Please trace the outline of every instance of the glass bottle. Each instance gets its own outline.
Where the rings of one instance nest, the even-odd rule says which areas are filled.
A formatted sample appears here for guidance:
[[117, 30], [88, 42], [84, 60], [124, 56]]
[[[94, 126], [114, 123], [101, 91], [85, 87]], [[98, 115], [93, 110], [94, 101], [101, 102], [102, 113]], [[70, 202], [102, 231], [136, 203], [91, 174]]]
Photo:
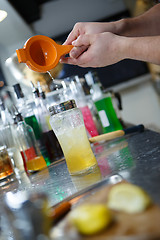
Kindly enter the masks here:
[[50, 163], [61, 158], [63, 155], [60, 145], [52, 129], [49, 122], [50, 115], [48, 110], [45, 104], [46, 104], [45, 99], [45, 93], [41, 91], [43, 90], [41, 88], [39, 85], [39, 89], [35, 88], [33, 84], [32, 85], [32, 91], [34, 95], [35, 103], [35, 109], [37, 112], [39, 124], [42, 130], [42, 139], [43, 143], [47, 150], [48, 155], [50, 160]]
[[69, 172], [71, 175], [75, 175], [80, 174], [84, 172], [91, 171], [96, 165], [97, 167], [97, 162], [95, 157], [92, 151], [87, 135], [85, 127], [81, 110], [77, 108], [76, 104], [74, 100], [70, 100], [51, 107], [49, 109], [51, 117], [50, 119], [50, 123], [58, 139], [63, 151], [65, 157]]
[[[59, 159], [63, 157], [63, 152], [60, 145], [58, 140], [50, 124], [49, 119], [50, 121], [50, 115], [47, 106], [46, 96], [42, 89], [40, 85], [38, 85], [39, 97], [40, 106], [43, 112], [43, 116], [44, 116], [41, 121], [45, 128], [44, 129], [43, 134], [43, 138], [47, 149], [50, 157], [52, 161]], [[44, 125], [43, 123], [44, 121]]]
[[12, 125], [9, 125], [5, 126], [1, 126], [0, 129], [0, 144], [2, 144], [6, 146], [8, 153], [11, 158], [15, 172], [17, 175], [19, 171], [21, 172], [25, 171], [22, 157], [20, 153], [20, 148], [19, 150], [18, 145], [16, 140], [16, 136], [14, 132], [13, 127]]
[[6, 178], [7, 178], [13, 174], [14, 174], [14, 171], [11, 159], [8, 153], [6, 146], [0, 146], [0, 185], [1, 187], [3, 184], [1, 181], [2, 180]]
[[24, 169], [23, 160], [17, 145], [14, 135], [13, 130], [14, 126], [14, 122], [13, 118], [11, 114], [5, 106], [3, 102], [1, 101], [0, 100], [1, 114], [2, 124], [0, 127], [0, 144], [6, 146], [7, 150], [12, 162], [14, 169], [14, 170], [17, 175], [19, 171], [24, 171]]
[[9, 125], [13, 123], [13, 120], [11, 115], [9, 111], [8, 112], [8, 108], [6, 108], [4, 104], [0, 98], [0, 106], [1, 118], [3, 125], [4, 126], [5, 126]]
[[24, 165], [26, 172], [32, 172], [40, 170], [45, 167], [47, 166], [45, 161], [41, 153], [37, 144], [33, 130], [28, 124], [26, 124], [22, 117], [20, 113], [18, 113], [16, 114], [17, 124], [17, 130], [16, 128], [17, 134], [17, 140], [19, 145], [21, 149], [21, 153], [24, 163]]
[[29, 103], [28, 103], [26, 98], [25, 98], [21, 88], [20, 84], [17, 84], [13, 85], [13, 86], [17, 99], [16, 105], [18, 109], [18, 110], [22, 115], [26, 123], [32, 127], [36, 138], [36, 140], [40, 140], [41, 136], [41, 130], [35, 115], [33, 109]]
[[91, 112], [88, 106], [84, 92], [78, 76], [75, 76], [71, 78], [71, 81], [69, 86], [70, 90], [70, 94], [68, 89], [68, 92], [66, 87], [66, 89], [64, 88], [65, 95], [68, 95], [68, 99], [64, 99], [67, 100], [69, 100], [69, 96], [73, 95], [72, 96], [74, 100], [75, 99], [76, 102], [78, 107], [79, 107], [82, 112], [84, 123], [89, 136], [92, 137], [96, 136], [99, 134], [95, 123]]
[[118, 118], [117, 117], [115, 110], [113, 106], [111, 93], [110, 92], [106, 93], [103, 93], [102, 88], [102, 84], [101, 86], [99, 79], [98, 81], [98, 77], [95, 73], [89, 72], [86, 75], [85, 73], [85, 77], [88, 83], [91, 87], [91, 92], [93, 101], [97, 110], [98, 114], [102, 127], [103, 134], [104, 133], [106, 133], [114, 131], [123, 129], [123, 128]]
[[23, 118], [26, 123], [27, 124], [32, 127], [32, 128], [34, 132], [35, 136], [38, 146], [39, 147], [41, 152], [47, 163], [49, 162], [49, 159], [47, 151], [43, 143], [42, 135], [42, 131], [39, 124], [38, 125], [38, 121], [36, 117], [33, 109], [31, 105], [25, 98], [21, 88], [20, 84], [14, 84], [13, 87], [17, 97], [17, 101], [16, 105], [18, 109], [18, 110], [22, 115]]

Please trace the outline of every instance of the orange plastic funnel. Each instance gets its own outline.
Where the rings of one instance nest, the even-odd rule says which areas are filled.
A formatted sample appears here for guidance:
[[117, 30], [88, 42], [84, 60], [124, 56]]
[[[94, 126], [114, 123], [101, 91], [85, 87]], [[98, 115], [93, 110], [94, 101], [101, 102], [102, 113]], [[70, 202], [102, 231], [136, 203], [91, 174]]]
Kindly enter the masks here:
[[27, 66], [31, 69], [37, 72], [46, 72], [54, 68], [58, 63], [62, 55], [65, 55], [70, 52], [70, 50], [74, 47], [71, 45], [61, 45], [57, 44], [54, 40], [46, 36], [40, 35], [36, 35], [27, 40], [23, 48], [21, 49], [17, 49], [16, 51], [19, 63], [26, 63]]

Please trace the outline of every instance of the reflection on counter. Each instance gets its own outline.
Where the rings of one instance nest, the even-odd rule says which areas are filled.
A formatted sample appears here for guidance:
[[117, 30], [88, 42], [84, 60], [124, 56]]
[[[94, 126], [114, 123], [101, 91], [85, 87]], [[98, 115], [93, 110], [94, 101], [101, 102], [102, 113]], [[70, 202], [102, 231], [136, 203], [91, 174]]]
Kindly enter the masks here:
[[[119, 139], [121, 140], [114, 142], [116, 143], [110, 144], [108, 145], [112, 148], [110, 148], [110, 151], [112, 151], [112, 156], [110, 159], [110, 161], [114, 166], [114, 170], [118, 172], [123, 170], [130, 169], [130, 170], [134, 167], [134, 163], [132, 155], [128, 146], [128, 142], [122, 139]], [[113, 151], [111, 150], [115, 150]], [[110, 153], [111, 155], [111, 152]]]
[[89, 173], [80, 175], [81, 176], [71, 176], [71, 179], [77, 190], [78, 191], [79, 191], [98, 182], [102, 179], [102, 175], [99, 167], [97, 166], [94, 170]]
[[38, 172], [37, 173], [36, 173], [36, 172], [32, 174], [30, 174], [30, 180], [32, 183], [33, 185], [34, 183], [34, 175], [37, 176], [35, 175], [38, 173], [39, 179], [39, 185], [43, 185], [45, 181], [48, 181], [49, 180], [51, 176], [50, 177], [49, 169], [47, 168], [42, 168], [44, 169]]
[[102, 146], [101, 144], [102, 149], [99, 153], [97, 157], [97, 159], [98, 165], [101, 171], [102, 176], [108, 176], [112, 173], [115, 172], [120, 174], [122, 173], [123, 175], [124, 171], [124, 170], [128, 172], [128, 170], [130, 170], [134, 167], [134, 163], [133, 158], [130, 151], [128, 146], [128, 142], [123, 138], [122, 138], [115, 141], [112, 141], [106, 144], [105, 142]]

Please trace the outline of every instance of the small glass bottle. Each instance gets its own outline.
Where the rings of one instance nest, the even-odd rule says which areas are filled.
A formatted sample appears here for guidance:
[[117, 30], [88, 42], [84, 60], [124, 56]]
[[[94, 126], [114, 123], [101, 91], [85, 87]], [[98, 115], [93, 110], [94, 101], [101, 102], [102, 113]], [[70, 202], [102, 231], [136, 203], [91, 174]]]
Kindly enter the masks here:
[[63, 157], [63, 153], [61, 147], [55, 134], [54, 131], [53, 131], [49, 121], [50, 119], [50, 115], [47, 106], [46, 96], [42, 89], [40, 85], [38, 85], [39, 97], [39, 101], [40, 107], [42, 111], [41, 117], [43, 115], [40, 120], [40, 124], [44, 126], [42, 127], [43, 135], [43, 139], [48, 152], [49, 156], [51, 160], [51, 162], [53, 162]]
[[35, 115], [38, 122], [38, 124], [41, 130], [40, 147], [41, 152], [43, 156], [44, 157], [48, 167], [51, 163], [51, 160], [48, 153], [48, 149], [47, 149], [45, 144], [43, 135], [43, 131], [45, 127], [44, 124], [44, 120], [42, 123], [42, 120], [44, 117], [43, 109], [41, 108], [39, 96], [39, 92], [37, 88], [36, 88], [32, 82], [31, 83], [32, 90], [34, 101], [34, 106], [33, 110]]
[[2, 180], [8, 177], [13, 174], [14, 174], [14, 171], [11, 159], [8, 153], [6, 146], [0, 146], [0, 186], [4, 185], [3, 184], [2, 182], [1, 184], [1, 180]]
[[8, 108], [6, 108], [4, 104], [0, 98], [0, 108], [1, 118], [3, 125], [3, 126], [7, 126], [13, 123], [13, 120], [11, 115], [9, 111], [8, 112]]
[[[50, 163], [55, 161], [56, 160], [60, 159], [63, 155], [60, 145], [50, 125], [49, 121], [50, 115], [48, 110], [46, 106], [43, 101], [45, 94], [43, 94], [39, 85], [39, 90], [32, 84], [32, 91], [34, 95], [35, 103], [36, 106], [35, 109], [37, 112], [38, 118], [38, 122], [41, 128], [42, 132], [42, 140], [45, 147], [46, 148], [49, 160], [46, 165], [50, 165]], [[38, 91], [40, 90], [40, 92]], [[43, 96], [43, 100], [42, 98]]]
[[17, 84], [13, 85], [13, 87], [17, 98], [16, 107], [18, 108], [18, 112], [22, 114], [22, 116], [24, 119], [26, 123], [32, 127], [37, 141], [40, 141], [41, 137], [41, 130], [36, 117], [34, 113], [33, 109], [30, 104], [29, 105], [26, 98], [25, 98], [21, 88], [20, 84]]
[[1, 126], [0, 129], [0, 143], [6, 146], [7, 148], [8, 153], [11, 158], [14, 168], [15, 173], [18, 174], [19, 171], [22, 172], [25, 170], [23, 160], [19, 150], [18, 145], [16, 141], [16, 136], [13, 127], [13, 125], [8, 125], [6, 126]]
[[96, 165], [97, 167], [97, 162], [95, 157], [92, 151], [87, 135], [81, 111], [76, 105], [75, 100], [70, 100], [53, 106], [49, 108], [50, 113], [51, 117], [50, 119], [50, 123], [58, 139], [63, 151], [66, 161], [69, 172], [71, 175], [75, 175], [92, 170]]
[[45, 161], [42, 155], [41, 154], [37, 144], [33, 130], [28, 124], [26, 124], [22, 117], [20, 113], [18, 113], [16, 114], [17, 124], [17, 141], [21, 149], [21, 153], [24, 163], [24, 165], [26, 172], [34, 172], [40, 170], [45, 167], [47, 166]]
[[22, 114], [22, 118], [23, 116], [25, 122], [33, 129], [36, 140], [39, 148], [41, 152], [41, 153], [45, 159], [46, 163], [48, 163], [49, 161], [49, 165], [50, 164], [48, 154], [44, 144], [43, 145], [42, 131], [40, 126], [36, 117], [33, 108], [31, 107], [31, 103], [30, 105], [25, 98], [21, 88], [20, 84], [14, 84], [13, 87], [17, 97], [17, 101], [16, 105], [18, 109], [18, 111]]
[[0, 127], [0, 144], [6, 146], [8, 153], [12, 161], [13, 166], [16, 174], [20, 171], [24, 171], [24, 167], [22, 157], [16, 143], [13, 131], [14, 127], [14, 122], [13, 118], [11, 114], [5, 106], [3, 102], [1, 100], [0, 102], [1, 112], [2, 124]]

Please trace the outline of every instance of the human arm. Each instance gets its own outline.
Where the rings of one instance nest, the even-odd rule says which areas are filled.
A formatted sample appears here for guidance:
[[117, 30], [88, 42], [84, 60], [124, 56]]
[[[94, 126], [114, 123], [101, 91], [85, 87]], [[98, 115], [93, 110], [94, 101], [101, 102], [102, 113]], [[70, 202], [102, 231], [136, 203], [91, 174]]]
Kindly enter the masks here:
[[[159, 64], [158, 50], [153, 50], [158, 48], [153, 44], [155, 43], [159, 44], [160, 26], [160, 4], [157, 4], [147, 12], [137, 17], [124, 19], [118, 21], [106, 23], [77, 23], [72, 30], [64, 44], [72, 44], [73, 41], [77, 39], [77, 41], [73, 43], [74, 47], [70, 53], [70, 58], [66, 58], [62, 57], [60, 62], [66, 63], [73, 64], [81, 66], [104, 66], [104, 64], [109, 65], [119, 61], [123, 59], [128, 58], [146, 61], [154, 63]], [[126, 47], [132, 42], [130, 49], [124, 49], [120, 43], [122, 43], [125, 42]], [[104, 35], [102, 41], [102, 37], [101, 33], [106, 33], [104, 32], [108, 32], [112, 33], [112, 37], [109, 37], [109, 34]], [[87, 39], [83, 44], [83, 38], [85, 34]], [[147, 38], [146, 36], [157, 36], [156, 39], [152, 37]], [[127, 55], [132, 48], [132, 54]], [[121, 49], [123, 49], [124, 54], [122, 55]], [[102, 47], [101, 44], [103, 44], [103, 51], [101, 51]], [[95, 60], [95, 55], [97, 60], [99, 59], [99, 62]], [[96, 37], [97, 42], [93, 41]], [[96, 51], [94, 54], [94, 46]], [[112, 51], [112, 55], [111, 56], [110, 51]], [[102, 55], [106, 53], [105, 57]], [[137, 51], [138, 47], [141, 48]], [[105, 46], [106, 48], [107, 51], [105, 51]], [[106, 55], [108, 59], [106, 60]], [[148, 47], [145, 45], [148, 44]], [[115, 47], [118, 46], [118, 48]], [[155, 54], [152, 53], [155, 52]]]
[[72, 44], [77, 48], [82, 45], [88, 47], [86, 51], [77, 58], [65, 58], [64, 62], [70, 64], [77, 65], [83, 67], [102, 67], [110, 65], [118, 62], [124, 59], [134, 59], [149, 62], [156, 64], [160, 64], [160, 48], [156, 47], [160, 45], [160, 36], [138, 37], [129, 37], [121, 36], [108, 32], [98, 34], [87, 34], [79, 36]]
[[114, 22], [115, 24], [114, 31], [113, 33], [123, 36], [134, 37], [153, 36], [155, 36], [160, 35], [160, 23], [159, 25], [160, 19], [160, 4], [156, 4], [156, 5], [144, 13], [136, 17], [132, 18], [130, 18], [122, 19], [116, 22]]
[[160, 4], [158, 4], [153, 7], [143, 14], [137, 17], [131, 18], [127, 18], [116, 21], [110, 22], [80, 22], [75, 24], [72, 31], [71, 31], [66, 40], [64, 43], [65, 45], [70, 44], [79, 36], [83, 34], [96, 34], [104, 32], [110, 32], [114, 33], [118, 35], [131, 37], [142, 36], [151, 36], [160, 35]]

